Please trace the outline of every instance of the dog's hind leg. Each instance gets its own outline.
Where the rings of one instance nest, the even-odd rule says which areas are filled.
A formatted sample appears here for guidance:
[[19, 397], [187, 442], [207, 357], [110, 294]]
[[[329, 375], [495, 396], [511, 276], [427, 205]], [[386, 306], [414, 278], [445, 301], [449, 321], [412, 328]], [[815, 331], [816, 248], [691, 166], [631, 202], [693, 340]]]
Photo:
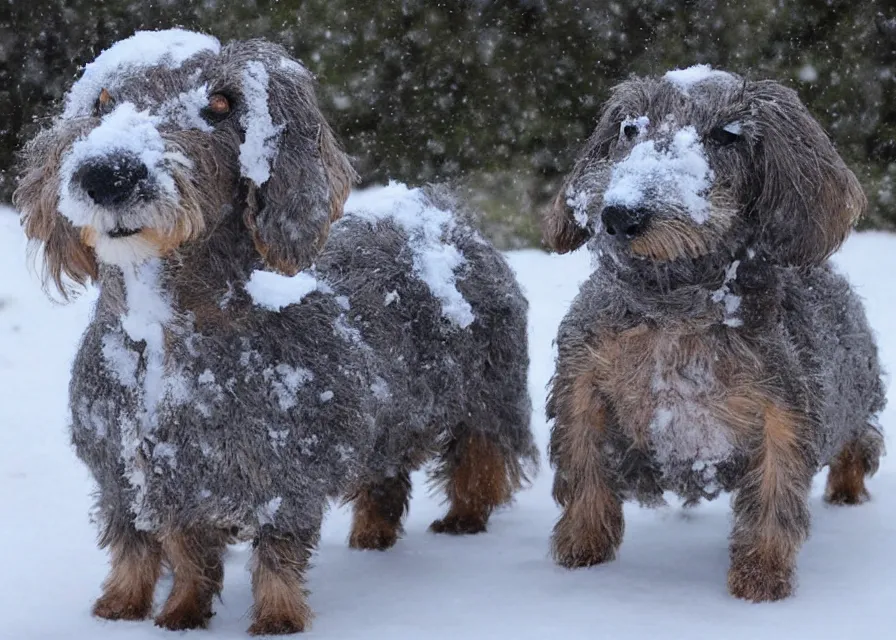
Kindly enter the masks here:
[[304, 631], [309, 627], [313, 612], [307, 602], [304, 573], [307, 569], [311, 552], [319, 537], [319, 529], [313, 532], [309, 531], [293, 534], [275, 530], [266, 524], [256, 540], [252, 563], [252, 586], [254, 599], [253, 622], [248, 631], [252, 635], [281, 635]]
[[484, 434], [458, 429], [463, 435], [452, 437], [443, 451], [433, 476], [433, 482], [445, 490], [450, 508], [445, 516], [431, 524], [430, 530], [436, 533], [461, 534], [473, 534], [485, 531], [490, 515], [495, 508], [511, 501], [514, 492], [521, 484], [522, 472], [516, 457], [505, 453], [494, 439]]
[[504, 322], [498, 323], [490, 330], [488, 350], [481, 377], [464, 395], [467, 405], [458, 414], [462, 421], [443, 432], [438, 460], [431, 477], [431, 484], [447, 493], [448, 513], [430, 525], [431, 532], [451, 534], [473, 534], [485, 531], [491, 514], [497, 507], [510, 503], [514, 495], [538, 468], [538, 454], [530, 428], [531, 408], [527, 388], [528, 355], [526, 351], [527, 337], [525, 321], [525, 308], [509, 308], [503, 312]]
[[174, 580], [173, 587], [160, 614], [155, 619], [155, 625], [172, 630], [205, 628], [212, 615], [212, 599], [221, 591], [223, 578], [223, 565], [222, 558], [227, 540], [222, 533], [214, 530], [173, 530], [164, 534], [161, 540], [163, 556], [173, 573]]
[[382, 478], [378, 481], [364, 486], [350, 497], [353, 502], [353, 522], [348, 546], [356, 549], [385, 550], [393, 546], [402, 532], [402, 519], [408, 509], [411, 486], [410, 476], [408, 470], [401, 470], [393, 477]]
[[103, 594], [94, 604], [93, 615], [110, 620], [138, 620], [147, 618], [151, 614], [154, 589], [161, 570], [161, 548], [157, 539], [150, 533], [136, 530], [127, 516], [107, 522], [100, 540], [100, 547], [109, 547], [111, 556], [111, 570], [103, 585]]
[[828, 503], [838, 505], [859, 505], [871, 498], [865, 486], [865, 477], [873, 475], [877, 470], [884, 447], [883, 437], [878, 429], [869, 425], [859, 436], [847, 443], [831, 463], [825, 493], [825, 499]]

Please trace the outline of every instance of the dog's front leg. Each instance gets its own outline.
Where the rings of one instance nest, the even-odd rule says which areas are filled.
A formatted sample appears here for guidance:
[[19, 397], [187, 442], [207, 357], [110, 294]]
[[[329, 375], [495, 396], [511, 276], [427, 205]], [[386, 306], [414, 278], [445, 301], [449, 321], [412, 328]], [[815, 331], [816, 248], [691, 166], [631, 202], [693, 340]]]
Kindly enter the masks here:
[[551, 461], [556, 470], [553, 488], [554, 499], [564, 510], [555, 527], [552, 538], [552, 553], [556, 563], [569, 568], [585, 567], [613, 560], [622, 540], [624, 529], [622, 503], [601, 450], [606, 438], [608, 410], [590, 375], [583, 374], [571, 380], [554, 379], [551, 403], [555, 417], [550, 444]]
[[285, 532], [265, 524], [256, 540], [252, 563], [252, 584], [254, 601], [253, 622], [248, 631], [253, 635], [270, 635], [289, 634], [304, 631], [310, 624], [312, 612], [307, 602], [307, 592], [304, 586], [310, 555], [319, 537], [319, 528], [312, 531]]
[[774, 403], [766, 403], [762, 412], [761, 429], [752, 441], [749, 467], [733, 502], [735, 518], [731, 544], [731, 565], [728, 576], [729, 591], [736, 597], [756, 602], [780, 600], [791, 595], [797, 553], [809, 530], [808, 494], [813, 472], [812, 449], [806, 438], [805, 417]]

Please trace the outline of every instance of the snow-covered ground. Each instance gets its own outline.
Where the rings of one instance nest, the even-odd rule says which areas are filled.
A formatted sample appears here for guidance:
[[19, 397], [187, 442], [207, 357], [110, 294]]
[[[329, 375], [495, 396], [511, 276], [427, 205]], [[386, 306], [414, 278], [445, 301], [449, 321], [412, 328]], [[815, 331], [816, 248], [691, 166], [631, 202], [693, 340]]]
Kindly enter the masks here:
[[[551, 470], [545, 466], [533, 487], [520, 495], [515, 505], [494, 515], [488, 534], [467, 538], [434, 537], [426, 527], [442, 511], [438, 499], [428, 496], [419, 476], [404, 538], [388, 553], [348, 550], [349, 514], [345, 508], [331, 511], [310, 576], [310, 601], [317, 615], [308, 638], [434, 638], [701, 638], [752, 639], [764, 637], [831, 639], [892, 637], [896, 626], [896, 456], [886, 458], [878, 475], [870, 483], [874, 501], [859, 508], [828, 508], [821, 501], [822, 476], [817, 479], [812, 498], [813, 534], [799, 557], [799, 588], [795, 597], [782, 603], [754, 605], [732, 599], [725, 591], [730, 514], [726, 498], [685, 513], [677, 506], [654, 512], [626, 506], [627, 531], [619, 559], [610, 565], [572, 572], [554, 566], [548, 555], [548, 537], [558, 512], [550, 497]], [[172, 638], [149, 622], [102, 622], [88, 614], [106, 571], [106, 556], [95, 548], [95, 530], [88, 520], [91, 482], [69, 447], [66, 425], [66, 391], [70, 363], [89, 312], [91, 294], [65, 308], [49, 302], [25, 267], [24, 242], [13, 212], [0, 208], [0, 617], [0, 638], [12, 640], [50, 639], [85, 640]], [[535, 407], [533, 422], [542, 451], [548, 436], [543, 416], [544, 390], [553, 366], [552, 340], [558, 323], [590, 266], [586, 254], [556, 257], [534, 251], [518, 251], [508, 256], [530, 298], [531, 391]], [[896, 236], [870, 233], [853, 236], [836, 259], [866, 299], [887, 368], [896, 372]], [[251, 600], [246, 547], [235, 547], [228, 556], [224, 590], [208, 632], [191, 632], [196, 637], [245, 638]], [[896, 402], [882, 417], [891, 451], [896, 452]]]

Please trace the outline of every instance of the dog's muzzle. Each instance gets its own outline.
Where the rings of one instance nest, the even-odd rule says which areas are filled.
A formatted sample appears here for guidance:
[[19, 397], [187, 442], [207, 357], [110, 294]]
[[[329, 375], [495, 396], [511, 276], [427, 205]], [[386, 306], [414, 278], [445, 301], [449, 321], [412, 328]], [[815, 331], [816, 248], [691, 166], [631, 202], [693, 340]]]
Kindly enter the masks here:
[[147, 199], [150, 195], [149, 172], [147, 166], [136, 156], [129, 154], [119, 154], [112, 156], [87, 160], [74, 174], [73, 180], [88, 197], [99, 206], [110, 208], [119, 207], [127, 203]]
[[647, 209], [642, 207], [634, 208], [618, 205], [612, 205], [604, 208], [601, 213], [601, 218], [604, 230], [608, 235], [616, 236], [620, 239], [631, 239], [640, 235], [646, 230], [650, 215]]

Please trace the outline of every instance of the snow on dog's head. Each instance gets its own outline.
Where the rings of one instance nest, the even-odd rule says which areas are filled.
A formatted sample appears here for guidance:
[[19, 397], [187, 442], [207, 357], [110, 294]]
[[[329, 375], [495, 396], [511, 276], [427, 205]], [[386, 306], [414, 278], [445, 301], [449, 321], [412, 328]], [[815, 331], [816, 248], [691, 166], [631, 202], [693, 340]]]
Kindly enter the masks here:
[[773, 81], [747, 81], [733, 74], [700, 65], [668, 72], [661, 77], [632, 79], [617, 86], [604, 106], [596, 128], [545, 218], [545, 240], [554, 250], [570, 251], [590, 239], [592, 248], [618, 263], [646, 260], [672, 265], [681, 274], [705, 264], [724, 265], [749, 251], [768, 260], [791, 264], [817, 264], [837, 248], [866, 204], [855, 176], [849, 171], [823, 131], [793, 91]]
[[693, 126], [687, 126], [677, 131], [663, 144], [651, 139], [635, 144], [626, 158], [613, 166], [610, 181], [603, 197], [605, 207], [617, 207], [633, 209], [650, 206], [653, 201], [663, 198], [673, 200], [697, 223], [704, 223], [708, 220], [710, 205], [706, 197], [714, 175], [708, 165], [703, 147]]
[[22, 177], [15, 198], [28, 237], [43, 244], [44, 274], [66, 297], [72, 281], [80, 285], [98, 276], [97, 261], [123, 266], [174, 254], [187, 244], [203, 241], [229, 217], [239, 218], [268, 266], [292, 275], [310, 264], [326, 238], [330, 222], [339, 217], [354, 174], [317, 106], [311, 74], [280, 46], [258, 40], [221, 45], [211, 36], [176, 29], [156, 32], [140, 32], [100, 53], [70, 90], [59, 117], [25, 147]]

